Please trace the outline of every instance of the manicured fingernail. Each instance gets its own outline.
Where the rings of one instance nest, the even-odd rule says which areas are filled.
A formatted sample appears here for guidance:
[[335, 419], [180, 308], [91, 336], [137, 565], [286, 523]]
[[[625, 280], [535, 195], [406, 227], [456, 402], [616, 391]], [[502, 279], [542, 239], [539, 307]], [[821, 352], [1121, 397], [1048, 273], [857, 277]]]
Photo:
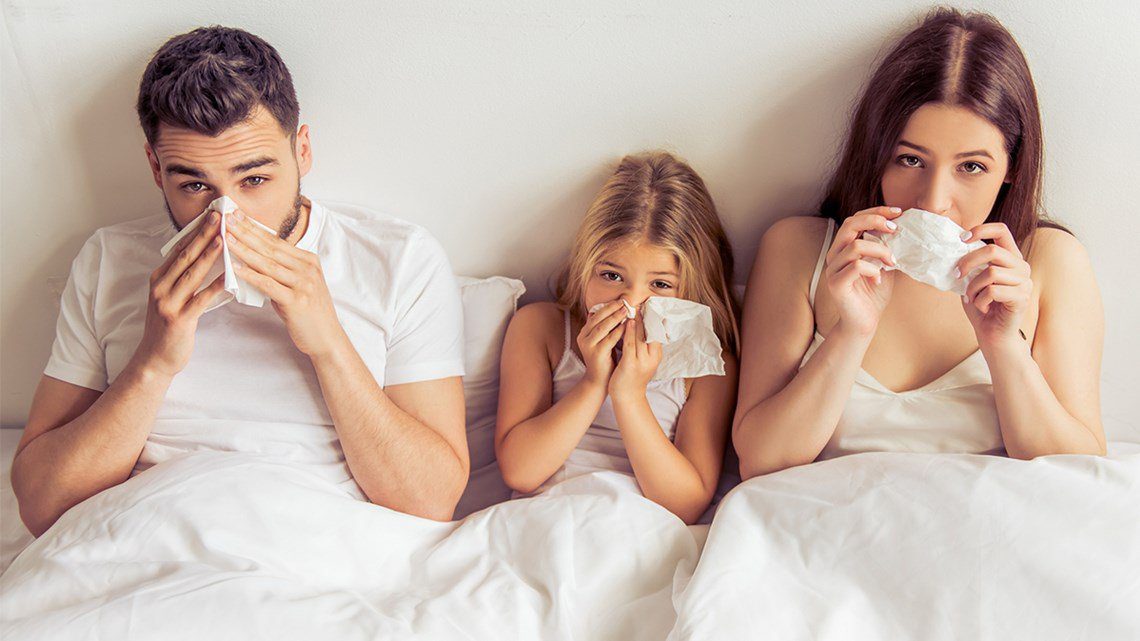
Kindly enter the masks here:
[[886, 225], [888, 229], [893, 230], [897, 229], [898, 225], [895, 222], [887, 220]]
[[893, 213], [901, 213], [901, 208], [897, 207], [891, 207], [889, 210]]
[[963, 303], [967, 304], [969, 303], [969, 299], [968, 295], [963, 294], [961, 298], [962, 298]]
[[960, 236], [960, 237], [963, 242], [968, 241], [971, 236], [972, 236], [972, 232], [968, 230], [963, 232]]
[[961, 272], [959, 268], [955, 268], [954, 274], [956, 279], [960, 279], [962, 276], [961, 277]]

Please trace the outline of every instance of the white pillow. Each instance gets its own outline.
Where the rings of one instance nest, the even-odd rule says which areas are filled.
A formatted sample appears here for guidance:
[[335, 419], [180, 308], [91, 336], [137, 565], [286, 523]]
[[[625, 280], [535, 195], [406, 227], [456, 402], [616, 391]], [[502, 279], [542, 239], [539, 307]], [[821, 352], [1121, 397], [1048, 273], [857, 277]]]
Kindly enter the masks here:
[[467, 436], [471, 466], [471, 474], [467, 488], [458, 505], [455, 517], [459, 518], [510, 498], [511, 491], [503, 481], [496, 462], [493, 443], [498, 399], [500, 359], [506, 328], [526, 287], [521, 281], [503, 277], [480, 278], [456, 277], [460, 287], [464, 316], [465, 352], [465, 375], [463, 381], [465, 397]]

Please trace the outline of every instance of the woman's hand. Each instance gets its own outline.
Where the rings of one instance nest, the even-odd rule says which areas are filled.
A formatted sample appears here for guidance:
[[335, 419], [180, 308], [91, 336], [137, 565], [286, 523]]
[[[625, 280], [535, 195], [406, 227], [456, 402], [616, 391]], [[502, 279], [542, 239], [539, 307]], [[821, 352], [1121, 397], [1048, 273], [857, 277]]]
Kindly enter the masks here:
[[616, 400], [622, 396], [637, 395], [644, 397], [647, 386], [660, 364], [663, 354], [663, 346], [659, 343], [647, 343], [643, 321], [639, 318], [626, 320], [621, 358], [609, 382], [608, 392]]
[[966, 242], [989, 239], [995, 242], [968, 254], [958, 262], [958, 273], [967, 274], [980, 267], [984, 267], [969, 283], [963, 299], [963, 306], [976, 334], [980, 347], [986, 348], [1002, 344], [1023, 343], [1020, 327], [1022, 317], [1029, 304], [1033, 289], [1030, 265], [1024, 258], [1005, 223], [986, 223], [973, 228], [962, 238]]
[[898, 226], [890, 220], [901, 214], [900, 208], [882, 206], [863, 210], [847, 218], [837, 232], [831, 247], [827, 253], [825, 271], [828, 290], [836, 302], [841, 324], [864, 335], [872, 335], [889, 300], [893, 282], [893, 273], [884, 274], [880, 268], [871, 263], [868, 259], [877, 259], [888, 266], [896, 264], [889, 249], [880, 243], [862, 238], [864, 232], [873, 230], [893, 234]]
[[586, 368], [585, 380], [589, 383], [606, 387], [614, 370], [614, 361], [612, 351], [622, 337], [626, 318], [625, 307], [620, 299], [608, 303], [594, 312], [588, 313], [586, 321], [576, 340]]

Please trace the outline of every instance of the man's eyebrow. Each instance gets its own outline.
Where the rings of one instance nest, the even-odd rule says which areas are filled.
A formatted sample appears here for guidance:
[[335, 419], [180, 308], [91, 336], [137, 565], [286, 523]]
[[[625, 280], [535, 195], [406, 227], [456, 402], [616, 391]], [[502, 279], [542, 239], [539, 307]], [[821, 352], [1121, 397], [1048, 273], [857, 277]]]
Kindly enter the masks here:
[[205, 173], [199, 169], [176, 163], [168, 164], [164, 172], [169, 175], [178, 174], [188, 175], [196, 178], [203, 179], [206, 177]]
[[241, 173], [256, 168], [264, 166], [280, 164], [277, 159], [266, 156], [244, 162], [234, 166], [230, 169], [230, 173], [233, 174]]

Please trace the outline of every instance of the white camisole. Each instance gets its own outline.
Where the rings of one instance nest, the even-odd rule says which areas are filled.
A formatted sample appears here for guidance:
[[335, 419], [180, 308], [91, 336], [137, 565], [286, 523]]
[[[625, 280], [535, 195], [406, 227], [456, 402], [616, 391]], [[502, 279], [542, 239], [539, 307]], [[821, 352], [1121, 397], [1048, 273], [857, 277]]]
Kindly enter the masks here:
[[[567, 479], [598, 471], [617, 471], [633, 477], [633, 470], [621, 437], [611, 398], [607, 395], [591, 425], [565, 462], [534, 494], [540, 493]], [[685, 381], [682, 377], [670, 380], [650, 381], [646, 391], [647, 400], [662, 430], [671, 441], [674, 437], [677, 420], [687, 398]], [[554, 403], [565, 397], [585, 374], [585, 365], [572, 348], [570, 313], [565, 311], [564, 351], [553, 372], [552, 399]]]
[[[1005, 454], [988, 366], [979, 349], [932, 382], [910, 391], [896, 392], [889, 390], [861, 367], [856, 377], [849, 398], [833, 435], [820, 454], [819, 459], [827, 459], [851, 453], [878, 451]], [[811, 281], [809, 299], [814, 311], [814, 299], [825, 258], [833, 237], [835, 225], [829, 218], [828, 228]], [[813, 341], [801, 362], [800, 368], [809, 360], [825, 339], [817, 330]]]

